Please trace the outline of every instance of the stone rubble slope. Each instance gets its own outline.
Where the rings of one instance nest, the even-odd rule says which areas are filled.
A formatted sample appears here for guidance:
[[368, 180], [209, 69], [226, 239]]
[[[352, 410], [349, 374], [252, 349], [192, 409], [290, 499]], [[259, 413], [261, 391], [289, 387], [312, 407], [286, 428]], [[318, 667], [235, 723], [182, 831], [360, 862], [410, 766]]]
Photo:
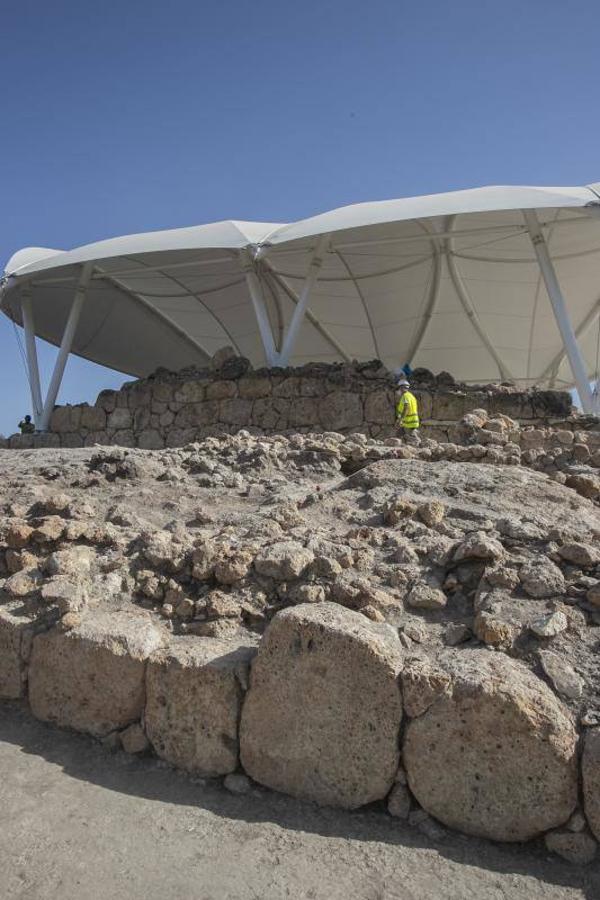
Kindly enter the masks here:
[[[168, 451], [113, 448], [0, 451], [0, 699], [27, 698], [36, 716], [140, 753], [149, 744], [164, 760], [195, 774], [227, 775], [243, 769], [259, 783], [308, 799], [351, 808], [390, 796], [390, 810], [428, 828], [427, 813], [448, 826], [500, 840], [522, 840], [548, 831], [549, 847], [581, 860], [596, 850], [583, 814], [598, 839], [598, 764], [592, 736], [600, 721], [600, 521], [595, 453], [561, 445], [528, 457], [515, 442], [468, 443], [484, 431], [496, 435], [489, 419], [466, 420], [464, 445], [424, 440], [420, 448], [406, 447], [395, 437], [380, 441], [358, 434], [224, 435]], [[584, 749], [583, 812], [577, 809], [578, 744]], [[569, 831], [573, 815], [583, 820], [582, 829]]]

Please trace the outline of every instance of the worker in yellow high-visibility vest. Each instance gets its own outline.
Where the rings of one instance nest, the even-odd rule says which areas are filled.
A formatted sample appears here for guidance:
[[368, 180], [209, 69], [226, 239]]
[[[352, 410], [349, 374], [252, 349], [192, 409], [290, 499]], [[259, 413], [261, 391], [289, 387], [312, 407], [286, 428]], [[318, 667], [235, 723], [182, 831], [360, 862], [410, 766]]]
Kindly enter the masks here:
[[407, 380], [402, 377], [397, 384], [395, 405], [396, 419], [396, 425], [403, 440], [408, 443], [420, 444], [419, 427], [420, 425], [417, 400], [410, 390], [410, 386]]

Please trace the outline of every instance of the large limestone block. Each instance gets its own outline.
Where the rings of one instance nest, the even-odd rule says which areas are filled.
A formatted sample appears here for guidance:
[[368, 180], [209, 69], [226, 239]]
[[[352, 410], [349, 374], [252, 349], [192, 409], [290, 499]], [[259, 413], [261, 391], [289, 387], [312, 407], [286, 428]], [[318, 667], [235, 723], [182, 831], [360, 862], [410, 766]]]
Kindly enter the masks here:
[[33, 445], [35, 449], [50, 448], [55, 448], [60, 447], [61, 443], [60, 439], [60, 435], [50, 432], [43, 433], [40, 433], [33, 435]]
[[402, 708], [398, 678], [401, 665], [401, 652], [398, 638], [388, 626], [371, 623], [363, 616], [332, 603], [300, 605], [276, 615], [263, 638], [251, 674], [251, 686], [243, 708], [240, 739], [243, 768], [258, 782], [280, 791], [328, 805], [353, 808], [384, 797], [391, 788], [398, 765], [398, 737]]
[[[243, 426], [249, 424], [252, 412], [252, 401], [250, 400], [236, 398], [234, 399], [225, 399], [220, 403], [219, 414], [219, 421], [228, 424]], [[229, 381], [224, 384], [231, 384]]]
[[106, 429], [107, 417], [105, 410], [97, 407], [85, 406], [81, 408], [81, 427], [90, 431], [102, 431]]
[[23, 614], [23, 604], [19, 601], [0, 606], [0, 699], [9, 700], [18, 699], [25, 695], [26, 669], [24, 660], [25, 652], [25, 642], [30, 641], [33, 631], [32, 621]]
[[191, 642], [189, 638], [174, 638], [169, 647], [154, 654], [149, 661], [146, 680], [147, 692], [145, 715], [146, 732], [158, 755], [179, 768], [195, 773], [212, 776], [234, 772], [238, 764], [238, 729], [243, 693], [242, 685], [247, 683], [247, 669], [256, 649], [251, 646], [242, 647], [220, 640], [208, 638]]
[[250, 399], [252, 400], [269, 396], [271, 392], [271, 385], [270, 378], [265, 376], [249, 375], [239, 380], [238, 384], [239, 396], [244, 399]]
[[83, 617], [79, 625], [69, 631], [54, 630], [38, 636], [34, 639], [29, 671], [29, 698], [32, 711], [37, 718], [77, 730], [101, 736], [139, 719], [143, 710], [145, 695], [145, 667], [148, 656], [164, 644], [163, 634], [148, 617], [133, 613], [90, 610]]
[[421, 704], [412, 704], [407, 693], [404, 699], [408, 709], [421, 714], [408, 725], [404, 745], [404, 762], [411, 790], [425, 810], [446, 824], [466, 833], [503, 841], [526, 840], [566, 822], [577, 802], [576, 732], [564, 708], [545, 684], [520, 663], [501, 654], [478, 650], [451, 653], [438, 668], [446, 675], [433, 682], [429, 671], [427, 685], [419, 689], [420, 669], [410, 675], [411, 667], [408, 663], [402, 678], [405, 691], [427, 699]]
[[51, 415], [50, 422], [50, 431], [61, 433], [76, 431], [80, 426], [82, 411], [82, 407], [66, 405], [55, 407]]
[[126, 430], [131, 428], [133, 420], [131, 412], [127, 409], [123, 408], [118, 408], [108, 415], [107, 422], [107, 428], [110, 430]]
[[289, 411], [289, 421], [290, 427], [298, 427], [308, 425], [315, 425], [318, 421], [318, 403], [317, 399], [309, 397], [300, 397], [295, 400], [293, 404], [290, 404]]
[[137, 434], [137, 446], [143, 449], [160, 449], [164, 447], [164, 439], [159, 431], [150, 429]]
[[329, 394], [319, 402], [319, 414], [320, 424], [332, 431], [339, 431], [360, 426], [363, 422], [363, 409], [361, 399], [358, 394], [344, 391], [340, 391]]
[[439, 393], [433, 395], [431, 417], [436, 420], [441, 421], [457, 421], [461, 419], [465, 412], [465, 395], [461, 393]]
[[600, 841], [600, 728], [596, 728], [587, 732], [582, 760], [584, 806], [587, 819], [591, 829], [596, 838]]
[[365, 421], [370, 423], [383, 424], [393, 424], [395, 420], [395, 399], [393, 389], [376, 391], [368, 395], [365, 401]]
[[218, 421], [218, 403], [215, 401], [205, 401], [186, 405], [177, 414], [175, 420], [175, 426], [182, 429], [199, 427]]
[[174, 394], [174, 398], [176, 402], [186, 404], [204, 401], [206, 386], [204, 382], [196, 380], [186, 382], [176, 387]]

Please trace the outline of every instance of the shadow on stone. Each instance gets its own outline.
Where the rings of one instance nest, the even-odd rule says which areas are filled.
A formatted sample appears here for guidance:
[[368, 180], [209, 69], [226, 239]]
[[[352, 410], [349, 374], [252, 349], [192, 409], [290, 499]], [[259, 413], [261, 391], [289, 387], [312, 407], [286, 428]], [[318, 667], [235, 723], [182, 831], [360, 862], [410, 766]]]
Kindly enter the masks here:
[[354, 812], [348, 812], [320, 807], [260, 788], [242, 796], [235, 796], [224, 790], [220, 781], [209, 779], [191, 780], [153, 758], [130, 757], [123, 753], [111, 754], [91, 738], [72, 732], [58, 730], [33, 719], [24, 705], [6, 703], [1, 706], [0, 725], [0, 741], [19, 746], [24, 754], [39, 756], [62, 769], [66, 776], [122, 794], [183, 807], [201, 808], [217, 816], [251, 824], [272, 823], [288, 830], [369, 843], [383, 843], [401, 849], [420, 848], [429, 850], [462, 865], [492, 872], [528, 877], [546, 884], [578, 890], [586, 900], [596, 900], [600, 894], [600, 867], [596, 864], [579, 870], [549, 856], [540, 841], [523, 844], [495, 844], [444, 830], [439, 840], [432, 840], [416, 829], [389, 817], [379, 803]]

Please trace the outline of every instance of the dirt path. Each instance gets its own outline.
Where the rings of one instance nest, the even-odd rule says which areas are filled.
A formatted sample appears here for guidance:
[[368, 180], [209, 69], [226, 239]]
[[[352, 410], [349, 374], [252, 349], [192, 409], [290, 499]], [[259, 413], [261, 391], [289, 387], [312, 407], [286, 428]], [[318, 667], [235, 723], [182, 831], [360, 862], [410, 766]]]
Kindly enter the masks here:
[[519, 900], [567, 900], [600, 898], [600, 870], [597, 866], [580, 871], [547, 856], [542, 848], [500, 847], [452, 835], [437, 843], [375, 811], [351, 814], [321, 809], [258, 789], [251, 796], [235, 797], [214, 782], [194, 783], [153, 760], [132, 759], [122, 754], [111, 756], [91, 740], [78, 735], [56, 731], [36, 722], [17, 707], [0, 706], [0, 881], [2, 900], [98, 900], [214, 900], [254, 900], [359, 898], [363, 900]]

